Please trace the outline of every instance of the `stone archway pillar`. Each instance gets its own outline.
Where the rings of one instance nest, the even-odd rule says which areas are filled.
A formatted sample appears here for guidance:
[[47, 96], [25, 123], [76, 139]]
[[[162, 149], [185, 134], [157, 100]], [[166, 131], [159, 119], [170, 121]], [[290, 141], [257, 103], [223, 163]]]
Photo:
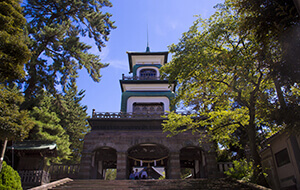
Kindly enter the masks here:
[[180, 159], [179, 154], [180, 156], [179, 152], [171, 152], [169, 155], [168, 161], [169, 159], [168, 166], [167, 164], [168, 169], [166, 170], [168, 170], [167, 174], [168, 172], [167, 178], [170, 179], [180, 179]]
[[90, 153], [82, 152], [82, 156], [80, 164], [80, 168], [79, 177], [82, 179], [89, 179], [90, 177], [90, 172], [92, 161], [92, 153]]
[[217, 177], [217, 165], [216, 156], [216, 152], [212, 151], [210, 152], [205, 152], [206, 161], [207, 169], [207, 177], [209, 178], [213, 178]]
[[120, 180], [127, 179], [127, 156], [125, 152], [117, 152], [117, 180]]

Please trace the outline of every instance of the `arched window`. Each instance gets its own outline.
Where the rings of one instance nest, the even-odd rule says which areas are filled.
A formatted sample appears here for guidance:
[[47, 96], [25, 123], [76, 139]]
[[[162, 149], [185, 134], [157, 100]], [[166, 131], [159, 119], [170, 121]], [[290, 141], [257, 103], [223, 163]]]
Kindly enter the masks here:
[[149, 79], [152, 80], [157, 78], [157, 71], [154, 69], [142, 69], [140, 72], [140, 78], [141, 80], [145, 80]]

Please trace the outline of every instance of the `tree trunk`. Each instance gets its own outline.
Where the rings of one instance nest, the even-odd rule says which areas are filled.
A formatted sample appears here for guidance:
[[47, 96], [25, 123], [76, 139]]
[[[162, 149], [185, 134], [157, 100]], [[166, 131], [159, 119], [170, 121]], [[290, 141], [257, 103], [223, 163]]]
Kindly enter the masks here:
[[0, 171], [1, 173], [4, 158], [5, 150], [6, 150], [7, 142], [8, 141], [6, 137], [4, 142], [2, 151], [0, 161]]
[[298, 13], [300, 16], [300, 1], [298, 0], [293, 0]]
[[280, 104], [281, 110], [285, 110], [286, 109], [286, 105], [283, 94], [282, 89], [281, 91], [281, 86], [280, 86], [278, 81], [274, 76], [273, 79], [277, 95], [278, 99]]
[[249, 144], [251, 156], [253, 161], [253, 178], [252, 180], [259, 185], [268, 186], [268, 184], [263, 174], [261, 164], [261, 158], [258, 151], [258, 146], [256, 145], [260, 142], [257, 142], [256, 137], [256, 128], [255, 119], [256, 115], [255, 110], [255, 100], [254, 93], [251, 93], [251, 95], [249, 105], [249, 116], [250, 116], [249, 120], [249, 124], [247, 130], [249, 140]]

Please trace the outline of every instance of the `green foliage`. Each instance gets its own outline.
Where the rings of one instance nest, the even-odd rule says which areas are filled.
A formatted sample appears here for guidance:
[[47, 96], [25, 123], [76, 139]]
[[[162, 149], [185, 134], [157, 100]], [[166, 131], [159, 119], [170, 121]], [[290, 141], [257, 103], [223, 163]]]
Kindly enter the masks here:
[[17, 171], [14, 170], [11, 166], [7, 165], [5, 161], [3, 161], [3, 164], [2, 169], [0, 173], [0, 189], [3, 190], [8, 190], [12, 189], [17, 190], [22, 190], [21, 178], [20, 177]]
[[[275, 86], [271, 76], [272, 70], [265, 64], [265, 60], [260, 57], [260, 44], [252, 33], [242, 33], [239, 29], [242, 23], [242, 18], [232, 7], [230, 3], [226, 3], [223, 5], [217, 5], [217, 11], [210, 18], [205, 20], [199, 17], [190, 28], [188, 32], [184, 32], [178, 44], [174, 44], [169, 47], [173, 57], [172, 61], [162, 67], [161, 71], [166, 78], [170, 81], [178, 81], [178, 86], [175, 102], [201, 113], [204, 119], [193, 120], [193, 115], [189, 116], [170, 114], [163, 125], [165, 131], [169, 131], [173, 134], [187, 130], [191, 130], [194, 132], [200, 132], [199, 127], [205, 127], [211, 138], [227, 149], [235, 147], [241, 150], [248, 146], [255, 166], [260, 165], [259, 146], [259, 142], [276, 129], [277, 126], [270, 122], [271, 114], [278, 106], [274, 98], [276, 94]], [[260, 170], [255, 170], [255, 174], [259, 174]]]
[[[168, 113], [168, 120], [164, 120], [165, 123], [163, 123], [164, 131], [166, 131], [170, 132], [167, 136], [169, 137], [177, 134], [180, 133], [184, 132], [188, 130], [195, 130], [193, 131], [194, 133], [196, 129], [197, 130], [198, 125], [194, 122], [193, 123], [192, 115], [183, 115], [177, 114], [173, 111]], [[185, 126], [185, 128], [181, 127], [184, 126]]]
[[59, 106], [56, 106], [54, 110], [57, 114], [59, 116], [60, 120], [59, 124], [63, 127], [69, 137], [70, 144], [70, 148], [72, 152], [69, 162], [74, 163], [80, 163], [81, 153], [83, 146], [83, 141], [84, 137], [89, 130], [89, 126], [87, 121], [88, 117], [86, 111], [88, 107], [81, 105], [80, 101], [84, 98], [84, 91], [80, 91], [78, 92], [76, 84], [74, 82], [67, 85], [64, 96], [62, 97], [60, 102], [63, 103]]
[[[89, 40], [86, 38], [92, 38], [100, 51], [104, 47], [110, 33], [110, 30], [116, 28], [110, 19], [111, 15], [108, 13], [104, 13], [100, 10], [105, 7], [110, 7], [113, 5], [107, 0], [92, 0], [82, 1], [78, 0], [64, 1], [51, 0], [47, 1], [39, 0], [28, 0], [24, 5], [24, 13], [29, 22], [26, 27], [30, 40], [29, 48], [33, 53], [31, 59], [26, 65], [26, 70], [28, 74], [25, 81], [25, 92], [26, 98], [34, 104], [35, 94], [40, 92], [40, 90], [44, 88], [53, 95], [57, 94], [55, 86], [59, 84], [64, 87], [69, 81], [78, 77], [78, 70], [86, 67], [86, 69], [94, 81], [100, 81], [100, 69], [108, 65], [101, 63], [100, 57], [89, 52], [91, 46], [83, 42]], [[29, 109], [35, 105], [29, 105]]]
[[230, 162], [234, 159], [232, 154], [230, 153], [232, 152], [226, 149], [218, 149], [217, 152], [217, 162]]
[[30, 52], [25, 42], [25, 37], [23, 34], [23, 27], [26, 22], [26, 20], [23, 16], [21, 12], [21, 8], [18, 0], [1, 0], [0, 3], [0, 64], [0, 82], [7, 81], [13, 81], [24, 77], [25, 73], [23, 69], [24, 65], [30, 58]]
[[282, 124], [293, 129], [299, 133], [300, 109], [299, 103], [300, 101], [299, 96], [295, 96], [292, 91], [293, 88], [299, 88], [300, 77], [299, 73], [300, 69], [300, 16], [295, 5], [296, 1], [290, 0], [259, 0], [252, 2], [245, 0], [232, 0], [234, 7], [242, 18], [239, 28], [240, 32], [246, 34], [253, 33], [259, 45], [258, 57], [264, 60], [264, 64], [269, 68], [276, 87], [276, 95], [280, 105], [272, 113], [272, 119], [276, 121], [279, 125]]
[[238, 180], [241, 180], [249, 182], [253, 177], [253, 163], [251, 162], [247, 162], [246, 158], [241, 160], [237, 160], [233, 161], [233, 163], [234, 167], [229, 168], [229, 170], [224, 172], [227, 176], [229, 176]]
[[106, 169], [105, 178], [105, 180], [115, 180], [116, 179], [117, 171], [116, 169]]
[[[268, 98], [274, 95], [274, 87], [271, 81], [269, 81], [266, 68], [255, 58], [256, 41], [250, 36], [240, 36], [236, 29], [239, 23], [239, 19], [231, 9], [227, 6], [220, 6], [218, 11], [208, 20], [197, 19], [188, 32], [184, 33], [180, 42], [176, 45], [171, 45], [170, 50], [174, 55], [172, 61], [164, 66], [161, 70], [170, 81], [178, 80], [179, 85], [176, 100], [182, 102], [184, 106], [190, 107], [197, 111], [201, 112], [206, 119], [195, 122], [190, 118], [193, 116], [183, 116], [172, 114], [168, 116], [169, 121], [164, 125], [164, 129], [168, 131], [171, 129], [177, 130], [180, 126], [188, 126], [186, 130], [196, 128], [200, 126], [207, 126], [209, 131], [213, 132], [213, 137], [224, 145], [236, 142], [232, 135], [239, 128], [244, 128], [250, 125], [250, 112], [256, 109], [256, 116], [258, 115], [261, 120], [251, 121], [263, 125], [269, 124], [264, 121], [264, 116], [268, 115], [268, 107], [272, 109], [271, 105], [269, 105]], [[202, 31], [198, 31], [199, 26], [203, 27]], [[258, 105], [266, 105], [263, 107]]]
[[49, 93], [45, 92], [45, 94], [41, 97], [41, 101], [39, 107], [34, 107], [31, 113], [32, 116], [35, 120], [35, 124], [32, 130], [30, 131], [29, 140], [39, 140], [56, 142], [57, 146], [58, 157], [54, 158], [51, 158], [51, 161], [55, 163], [60, 163], [64, 160], [69, 160], [69, 156], [71, 153], [70, 148], [69, 136], [60, 124], [59, 125], [60, 120], [55, 112], [51, 111], [52, 106], [53, 98]]
[[9, 88], [11, 87], [5, 87], [4, 85], [0, 84], [0, 132], [1, 134], [0, 139], [3, 140], [8, 137], [8, 140], [21, 140], [27, 137], [30, 130], [33, 126], [34, 123], [30, 117], [29, 112], [25, 110], [20, 111], [20, 107], [19, 109], [20, 104], [24, 101], [24, 98], [17, 88], [15, 87]]

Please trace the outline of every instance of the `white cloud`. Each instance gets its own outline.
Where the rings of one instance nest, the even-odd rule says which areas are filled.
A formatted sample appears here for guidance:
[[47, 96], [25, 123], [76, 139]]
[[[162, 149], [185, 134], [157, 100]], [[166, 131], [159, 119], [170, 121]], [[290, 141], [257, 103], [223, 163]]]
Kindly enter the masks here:
[[171, 27], [173, 30], [177, 28], [178, 24], [178, 22], [176, 21], [171, 21], [168, 23], [172, 26]]
[[166, 36], [170, 33], [168, 32], [175, 30], [179, 27], [180, 27], [180, 23], [176, 20], [170, 17], [165, 17], [162, 22], [156, 23], [154, 27], [155, 33], [160, 36]]
[[109, 47], [105, 46], [107, 47], [102, 47], [100, 54], [100, 56], [101, 60], [105, 60], [107, 57], [109, 53], [110, 52]]
[[109, 67], [114, 67], [114, 68], [122, 70], [127, 71], [129, 70], [128, 61], [122, 60], [106, 60], [105, 63], [109, 63], [110, 64]]

